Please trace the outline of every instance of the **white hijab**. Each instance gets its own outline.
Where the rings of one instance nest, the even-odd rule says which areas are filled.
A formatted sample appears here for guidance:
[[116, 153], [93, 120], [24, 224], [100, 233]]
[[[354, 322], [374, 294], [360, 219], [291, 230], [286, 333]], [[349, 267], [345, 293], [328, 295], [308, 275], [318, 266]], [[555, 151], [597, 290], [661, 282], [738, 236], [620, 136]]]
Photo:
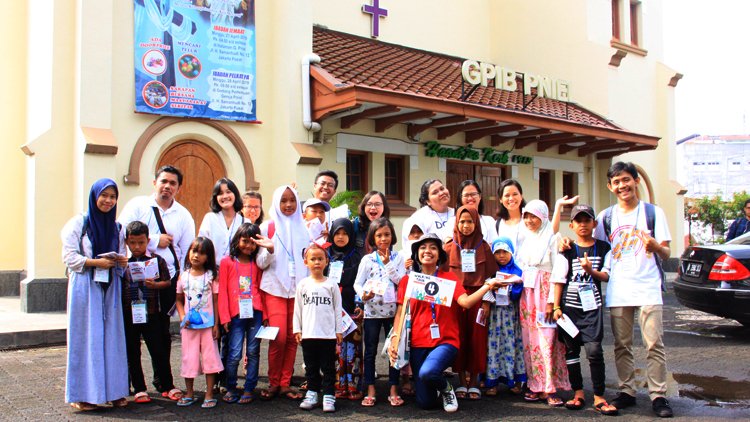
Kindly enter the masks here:
[[[276, 189], [273, 194], [272, 205], [269, 211], [270, 218], [274, 221], [275, 231], [273, 236], [275, 260], [275, 270], [277, 278], [288, 291], [296, 285], [296, 281], [300, 280], [308, 275], [308, 270], [303, 261], [302, 250], [309, 245], [310, 239], [300, 208], [297, 191], [289, 185], [284, 185]], [[293, 194], [298, 207], [291, 216], [284, 215], [280, 208], [281, 197], [288, 188]], [[295, 267], [295, 280], [290, 277], [288, 267], [291, 254], [294, 261]]]
[[522, 212], [522, 217], [525, 213], [529, 213], [539, 218], [542, 222], [541, 226], [534, 232], [525, 227], [525, 223], [521, 229], [524, 235], [524, 242], [519, 248], [519, 260], [524, 268], [530, 266], [540, 266], [544, 261], [546, 256], [549, 256], [549, 246], [554, 233], [548, 215], [548, 206], [542, 201], [537, 199], [528, 202]]

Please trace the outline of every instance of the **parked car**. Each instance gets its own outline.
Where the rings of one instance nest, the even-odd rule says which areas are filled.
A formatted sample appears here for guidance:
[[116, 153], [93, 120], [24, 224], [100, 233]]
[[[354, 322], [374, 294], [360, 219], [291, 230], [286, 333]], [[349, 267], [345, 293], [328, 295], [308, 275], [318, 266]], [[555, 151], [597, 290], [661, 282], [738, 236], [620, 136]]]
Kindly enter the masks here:
[[677, 279], [674, 284], [675, 295], [682, 304], [690, 308], [727, 318], [734, 319], [746, 326], [750, 326], [750, 266], [750, 232], [721, 245], [697, 246], [688, 247], [681, 256]]

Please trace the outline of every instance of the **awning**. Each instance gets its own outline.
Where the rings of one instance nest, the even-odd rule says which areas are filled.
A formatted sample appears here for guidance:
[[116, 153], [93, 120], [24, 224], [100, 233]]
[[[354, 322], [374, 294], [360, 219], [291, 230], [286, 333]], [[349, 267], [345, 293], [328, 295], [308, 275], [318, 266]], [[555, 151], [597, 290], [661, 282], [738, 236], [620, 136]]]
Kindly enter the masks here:
[[396, 124], [408, 124], [408, 136], [415, 140], [427, 129], [435, 128], [439, 140], [463, 131], [467, 145], [489, 136], [492, 147], [504, 145], [518, 149], [535, 144], [539, 152], [556, 147], [561, 154], [576, 150], [580, 157], [595, 154], [599, 159], [610, 158], [626, 152], [655, 149], [660, 138], [627, 131], [608, 120], [576, 104], [549, 98], [538, 98], [535, 88], [526, 96], [520, 86], [514, 91], [499, 90], [492, 86], [471, 85], [463, 81], [461, 69], [464, 59], [376, 41], [315, 26], [313, 30], [313, 50], [321, 59], [320, 63], [311, 67], [313, 120], [341, 119], [341, 128], [347, 128], [364, 119], [374, 119], [376, 132], [382, 132]]

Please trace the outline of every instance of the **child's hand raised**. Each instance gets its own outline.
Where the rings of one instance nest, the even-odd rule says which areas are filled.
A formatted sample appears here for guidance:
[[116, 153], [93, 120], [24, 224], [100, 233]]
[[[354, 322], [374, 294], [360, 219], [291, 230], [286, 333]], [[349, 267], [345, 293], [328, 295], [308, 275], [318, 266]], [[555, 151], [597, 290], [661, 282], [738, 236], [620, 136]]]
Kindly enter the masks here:
[[274, 245], [272, 240], [269, 238], [265, 236], [258, 234], [255, 238], [251, 238], [251, 239], [257, 246], [266, 248], [268, 251], [272, 253], [274, 249]]

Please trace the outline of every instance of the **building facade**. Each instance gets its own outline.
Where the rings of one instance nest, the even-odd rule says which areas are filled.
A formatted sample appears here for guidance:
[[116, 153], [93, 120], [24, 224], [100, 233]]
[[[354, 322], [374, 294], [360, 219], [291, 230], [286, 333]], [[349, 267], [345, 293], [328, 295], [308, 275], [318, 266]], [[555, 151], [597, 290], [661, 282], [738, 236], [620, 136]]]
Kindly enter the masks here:
[[750, 186], [750, 135], [724, 135], [720, 136], [702, 135], [693, 135], [677, 141], [677, 154], [679, 159], [678, 174], [678, 180], [687, 190], [686, 197], [697, 198], [719, 194], [726, 200], [731, 200], [733, 194], [748, 190]]

